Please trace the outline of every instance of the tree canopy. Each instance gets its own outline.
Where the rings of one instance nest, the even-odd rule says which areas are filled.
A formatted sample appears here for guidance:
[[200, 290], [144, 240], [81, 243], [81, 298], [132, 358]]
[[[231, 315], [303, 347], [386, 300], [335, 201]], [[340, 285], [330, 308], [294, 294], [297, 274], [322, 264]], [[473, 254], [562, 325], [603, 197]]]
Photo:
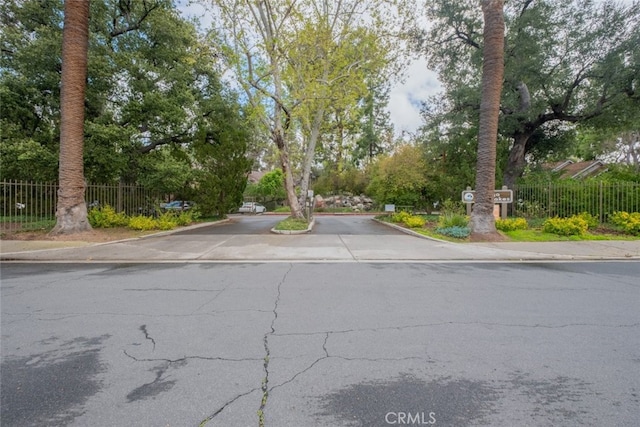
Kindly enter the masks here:
[[[510, 140], [511, 146], [504, 170], [503, 183], [511, 186], [522, 173], [527, 161], [533, 154], [540, 159], [561, 149], [565, 133], [573, 131], [573, 125], [594, 119], [637, 95], [639, 73], [638, 60], [640, 17], [640, 6], [638, 2], [628, 5], [612, 2], [545, 0], [541, 1], [517, 0], [505, 5], [506, 38], [505, 43], [505, 71], [499, 130], [501, 136]], [[445, 90], [440, 106], [427, 111], [428, 126], [437, 127], [449, 138], [478, 122], [481, 54], [482, 43], [480, 10], [473, 1], [447, 2], [428, 1], [426, 11], [432, 27], [416, 35], [415, 40], [433, 68], [437, 70]]]

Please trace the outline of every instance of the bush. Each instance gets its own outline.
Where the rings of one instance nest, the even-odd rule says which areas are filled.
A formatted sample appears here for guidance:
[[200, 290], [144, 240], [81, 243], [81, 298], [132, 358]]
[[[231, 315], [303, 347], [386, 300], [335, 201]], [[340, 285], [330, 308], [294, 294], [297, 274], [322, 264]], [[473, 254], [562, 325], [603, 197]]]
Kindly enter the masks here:
[[406, 219], [411, 217], [412, 215], [408, 212], [404, 211], [400, 211], [391, 215], [390, 220], [395, 223], [404, 223]]
[[466, 210], [465, 205], [460, 201], [454, 201], [450, 199], [446, 199], [443, 203], [440, 210], [441, 214], [446, 215], [458, 214], [459, 215], [464, 215]]
[[496, 228], [501, 231], [525, 230], [529, 227], [526, 219], [522, 218], [507, 218], [505, 219], [497, 219], [495, 223]]
[[97, 228], [109, 228], [125, 226], [128, 224], [129, 220], [126, 214], [122, 212], [117, 214], [114, 209], [108, 205], [104, 205], [106, 206], [93, 208], [88, 212], [87, 216], [88, 220], [92, 227]]
[[178, 226], [185, 226], [189, 225], [199, 216], [198, 212], [193, 210], [188, 210], [190, 211], [182, 211], [175, 219]]
[[158, 222], [152, 218], [140, 215], [129, 218], [128, 227], [135, 230], [139, 230], [143, 231], [148, 230], [152, 230], [158, 228]]
[[410, 216], [406, 218], [405, 218], [403, 222], [407, 227], [412, 228], [420, 228], [424, 226], [426, 222], [426, 221], [423, 217], [419, 216]]
[[439, 228], [443, 228], [460, 227], [462, 228], [467, 227], [469, 220], [467, 216], [457, 213], [446, 213], [441, 215], [438, 219], [438, 224]]
[[175, 213], [171, 212], [166, 212], [161, 215], [155, 221], [155, 228], [162, 230], [170, 230], [176, 227], [178, 224], [177, 218], [179, 217]]
[[467, 238], [470, 234], [471, 230], [467, 227], [455, 226], [449, 227], [439, 227], [435, 229], [436, 233], [456, 238]]
[[574, 214], [574, 216], [582, 219], [586, 221], [588, 226], [588, 229], [596, 229], [599, 223], [598, 219], [594, 216], [587, 212], [583, 212], [575, 216]]
[[569, 218], [562, 218], [556, 217], [547, 219], [543, 225], [543, 231], [549, 233], [555, 234], [563, 236], [580, 235], [585, 234], [588, 228], [588, 222], [578, 216], [573, 216]]
[[609, 216], [610, 222], [617, 226], [621, 228], [626, 232], [630, 234], [636, 235], [640, 235], [640, 213], [636, 212], [630, 213], [622, 211], [618, 211]]

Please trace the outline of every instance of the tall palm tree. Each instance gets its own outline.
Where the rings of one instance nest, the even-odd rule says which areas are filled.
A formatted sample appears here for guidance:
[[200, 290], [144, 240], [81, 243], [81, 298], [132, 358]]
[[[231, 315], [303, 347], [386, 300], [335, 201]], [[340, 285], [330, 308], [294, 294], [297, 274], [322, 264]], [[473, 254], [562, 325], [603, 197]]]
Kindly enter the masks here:
[[56, 215], [57, 222], [51, 234], [69, 234], [88, 230], [92, 228], [87, 219], [87, 210], [84, 198], [85, 186], [83, 167], [84, 107], [87, 70], [88, 42], [89, 8], [89, 0], [65, 0], [62, 52], [60, 149], [59, 162], [59, 185]]
[[483, 63], [477, 158], [476, 175], [476, 198], [471, 217], [471, 225], [472, 235], [477, 238], [485, 238], [498, 235], [495, 226], [495, 220], [493, 216], [495, 185], [496, 151], [500, 100], [504, 70], [504, 19], [503, 12], [504, 0], [482, 0], [482, 8], [484, 20], [483, 45]]

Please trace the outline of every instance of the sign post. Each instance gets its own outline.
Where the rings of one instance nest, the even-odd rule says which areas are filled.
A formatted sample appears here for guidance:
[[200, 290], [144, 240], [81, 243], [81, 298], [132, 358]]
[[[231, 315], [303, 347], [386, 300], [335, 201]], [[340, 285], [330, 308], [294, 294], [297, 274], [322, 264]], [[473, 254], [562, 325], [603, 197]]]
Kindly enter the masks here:
[[[513, 202], [513, 191], [509, 189], [504, 185], [501, 190], [495, 190], [494, 197], [494, 203], [500, 205], [501, 218], [505, 219], [507, 216], [507, 210], [508, 204]], [[467, 186], [467, 190], [462, 191], [462, 200], [467, 206], [467, 214], [470, 215], [471, 213], [471, 207], [474, 202], [475, 204], [475, 191], [470, 189], [472, 188]]]

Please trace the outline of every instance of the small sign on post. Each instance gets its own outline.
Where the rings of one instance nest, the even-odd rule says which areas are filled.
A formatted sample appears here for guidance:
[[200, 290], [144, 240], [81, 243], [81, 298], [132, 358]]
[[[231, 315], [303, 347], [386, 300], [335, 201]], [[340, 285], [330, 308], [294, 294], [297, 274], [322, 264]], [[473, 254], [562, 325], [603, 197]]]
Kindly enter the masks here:
[[[509, 189], [504, 185], [501, 190], [495, 190], [494, 197], [494, 204], [500, 204], [500, 208], [501, 216], [504, 219], [507, 215], [507, 205], [513, 202], [513, 191]], [[462, 193], [462, 200], [467, 206], [467, 214], [470, 215], [471, 211], [471, 206], [475, 201], [475, 191], [468, 187]]]
[[395, 205], [393, 204], [386, 204], [385, 207], [385, 212], [395, 212]]

